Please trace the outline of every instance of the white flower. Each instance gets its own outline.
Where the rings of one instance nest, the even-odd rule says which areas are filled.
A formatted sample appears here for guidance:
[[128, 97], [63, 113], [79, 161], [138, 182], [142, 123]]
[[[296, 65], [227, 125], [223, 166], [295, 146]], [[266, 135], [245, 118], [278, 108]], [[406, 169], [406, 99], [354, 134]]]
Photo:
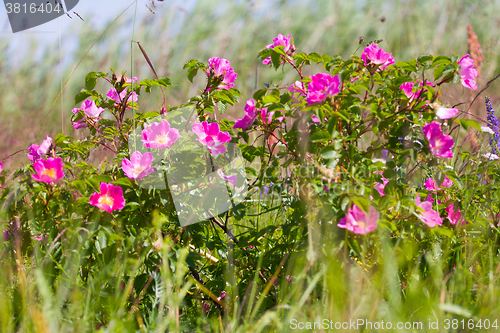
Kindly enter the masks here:
[[386, 161], [384, 159], [374, 158], [372, 160], [373, 163], [379, 162], [383, 162], [382, 163], [386, 164]]
[[482, 132], [491, 134], [493, 135], [494, 133], [492, 129], [488, 127], [484, 126], [481, 127]]
[[500, 160], [500, 157], [495, 154], [491, 153], [485, 153], [482, 155], [485, 159], [486, 158], [490, 160]]

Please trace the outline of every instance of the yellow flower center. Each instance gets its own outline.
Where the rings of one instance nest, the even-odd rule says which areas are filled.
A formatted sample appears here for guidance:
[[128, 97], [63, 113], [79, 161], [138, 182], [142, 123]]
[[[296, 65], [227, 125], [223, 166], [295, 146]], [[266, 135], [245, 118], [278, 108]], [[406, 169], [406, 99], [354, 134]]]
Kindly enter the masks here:
[[145, 168], [141, 166], [135, 166], [133, 170], [134, 173], [138, 175], [142, 173], [143, 172]]
[[57, 173], [55, 169], [51, 168], [50, 169], [46, 169], [42, 172], [41, 176], [47, 176], [51, 178], [51, 179], [55, 179], [57, 175]]
[[158, 135], [160, 136], [156, 136], [156, 142], [162, 145], [167, 144], [168, 142], [168, 137], [165, 135]]
[[104, 205], [104, 204], [108, 205], [112, 207], [114, 202], [114, 199], [111, 197], [107, 195], [104, 195], [99, 198], [99, 203]]

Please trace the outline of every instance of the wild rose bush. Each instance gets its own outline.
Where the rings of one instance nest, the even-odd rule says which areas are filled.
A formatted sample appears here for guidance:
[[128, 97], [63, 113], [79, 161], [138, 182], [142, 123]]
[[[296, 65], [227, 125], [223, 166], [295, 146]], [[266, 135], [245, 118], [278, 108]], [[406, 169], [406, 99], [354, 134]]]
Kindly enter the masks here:
[[[131, 314], [138, 309], [143, 313], [162, 311], [156, 281], [160, 267], [167, 262], [175, 269], [179, 259], [187, 264], [190, 273], [181, 271], [180, 284], [170, 287], [181, 292], [183, 323], [195, 327], [199, 316], [216, 317], [229, 301], [243, 299], [257, 276], [259, 304], [264, 311], [278, 304], [283, 292], [276, 281], [294, 282], [288, 255], [304, 253], [312, 243], [328, 244], [324, 257], [343, 248], [348, 257], [372, 265], [381, 260], [378, 240], [382, 236], [419, 244], [415, 257], [433, 249], [435, 244], [457, 248], [469, 242], [483, 242], [494, 236], [499, 222], [497, 175], [498, 122], [492, 104], [487, 100], [488, 120], [469, 117], [467, 103], [445, 104], [439, 99], [442, 86], [459, 83], [466, 89], [477, 90], [477, 73], [469, 56], [424, 56], [407, 61], [396, 59], [376, 43], [367, 44], [360, 53], [349, 58], [300, 52], [290, 36], [280, 35], [259, 54], [263, 66], [272, 66], [276, 70], [292, 68], [297, 74], [297, 81], [290, 85], [267, 85], [250, 96], [242, 96], [238, 90], [238, 75], [228, 59], [213, 56], [207, 63], [193, 59], [184, 66], [189, 80], [200, 74], [206, 77], [206, 88], [183, 105], [151, 111], [140, 110], [141, 101], [153, 91], [167, 94], [172, 82], [166, 77], [141, 80], [104, 72], [92, 72], [87, 75], [84, 89], [76, 96], [72, 124], [75, 130], [86, 135], [83, 139], [57, 134], [29, 147], [26, 165], [13, 173], [14, 182], [2, 188], [2, 220], [10, 222], [4, 231], [6, 248], [13, 250], [20, 238], [23, 254], [52, 258], [38, 263], [56, 277], [61, 271], [61, 264], [70, 262], [78, 273], [74, 282], [77, 288], [90, 289], [94, 277], [102, 273], [110, 281], [101, 289], [128, 288], [124, 306]], [[197, 172], [217, 171], [206, 167], [214, 157], [229, 155], [228, 143], [236, 144], [247, 164], [245, 168], [249, 190], [244, 201], [234, 205], [230, 210], [201, 223], [180, 227], [170, 188], [140, 187], [138, 181], [156, 172], [170, 172], [153, 167], [153, 152], [161, 151], [181, 140], [179, 132], [164, 117], [182, 107], [194, 108], [198, 123], [191, 128], [196, 140], [208, 149], [205, 157], [197, 161]], [[464, 146], [464, 133], [486, 141], [481, 158], [475, 158]], [[222, 118], [229, 105], [245, 104], [243, 117], [234, 121]], [[130, 150], [129, 140], [135, 128], [140, 128], [145, 153]], [[255, 217], [277, 209], [283, 218], [259, 227]], [[105, 299], [95, 299], [100, 315], [95, 321], [106, 325], [109, 314]], [[220, 178], [235, 186], [239, 177], [218, 171]], [[109, 91], [96, 91], [97, 80], [107, 81]], [[308, 76], [303, 72], [316, 70], [321, 65], [323, 69]], [[90, 156], [99, 156], [98, 163], [90, 163]], [[184, 248], [191, 249], [187, 257], [180, 254]], [[228, 270], [234, 273], [232, 280], [227, 277]], [[469, 237], [480, 230], [481, 237]], [[4, 170], [2, 176], [3, 184], [8, 173]], [[71, 249], [74, 239], [79, 246]], [[117, 267], [115, 272], [104, 267]]]

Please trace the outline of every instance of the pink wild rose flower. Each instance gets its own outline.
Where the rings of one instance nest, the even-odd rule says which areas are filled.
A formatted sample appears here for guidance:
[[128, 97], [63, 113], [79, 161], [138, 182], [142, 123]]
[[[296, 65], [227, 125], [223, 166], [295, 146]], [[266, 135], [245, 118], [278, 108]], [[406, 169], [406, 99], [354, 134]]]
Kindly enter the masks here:
[[443, 187], [438, 187], [436, 182], [435, 182], [433, 178], [429, 178], [424, 185], [427, 190], [430, 191], [435, 191], [439, 190], [443, 188], [448, 188], [452, 186], [453, 186], [454, 183], [445, 175], [445, 179], [444, 179], [442, 184], [440, 185]]
[[0, 160], [0, 174], [3, 170], [4, 165], [3, 164]]
[[347, 213], [345, 217], [341, 219], [337, 226], [348, 230], [354, 233], [359, 234], [365, 234], [370, 232], [374, 230], [377, 226], [377, 222], [379, 218], [379, 212], [377, 212], [373, 206], [370, 206], [370, 211], [368, 217], [355, 203], [352, 208], [349, 208]]
[[222, 170], [218, 170], [218, 172], [217, 172], [219, 176], [222, 179], [230, 183], [235, 186], [236, 186], [238, 178], [237, 175], [227, 175], [222, 172]]
[[99, 208], [101, 211], [104, 210], [110, 213], [114, 210], [119, 210], [123, 209], [125, 205], [125, 201], [123, 196], [123, 192], [121, 187], [106, 183], [102, 182], [100, 185], [100, 193], [96, 192], [90, 196], [90, 204]]
[[87, 127], [87, 121], [97, 122], [101, 113], [104, 112], [104, 109], [100, 107], [97, 107], [93, 99], [89, 98], [83, 102], [80, 109], [76, 108], [72, 110], [73, 113], [77, 113], [81, 110], [85, 111], [84, 112], [84, 118], [83, 118], [76, 122], [72, 122], [72, 126], [76, 129], [84, 128]]
[[[385, 187], [389, 181], [389, 180], [382, 176], [381, 179], [384, 182], [382, 183], [378, 183], [373, 187], [379, 192], [380, 196], [385, 196], [385, 192], [384, 191]], [[381, 171], [377, 171], [373, 172], [381, 175], [383, 175], [383, 172]]]
[[445, 120], [446, 119], [450, 119], [456, 117], [459, 111], [458, 109], [454, 108], [448, 108], [440, 107], [436, 112], [436, 116], [441, 119]]
[[293, 94], [294, 93], [298, 93], [305, 96], [307, 95], [307, 92], [303, 83], [302, 82], [297, 80], [295, 83], [290, 86], [289, 86], [288, 90]]
[[63, 167], [65, 164], [63, 163], [61, 158], [54, 158], [50, 157], [46, 160], [40, 159], [35, 162], [33, 166], [37, 174], [32, 176], [34, 180], [41, 182], [48, 183], [52, 183], [57, 181], [64, 176]]
[[226, 147], [225, 143], [230, 142], [232, 137], [226, 132], [221, 132], [219, 126], [218, 122], [209, 123], [205, 120], [204, 122], [192, 125], [192, 130], [198, 137], [197, 139], [201, 144], [206, 145], [212, 155], [222, 154], [226, 152]]
[[459, 225], [468, 224], [468, 222], [463, 220], [464, 219], [459, 207], [457, 205], [457, 211], [454, 211], [454, 204], [450, 204], [445, 210], [446, 211], [448, 215], [447, 217], [450, 222], [453, 225], [457, 225], [455, 224], [459, 223]]
[[237, 120], [233, 128], [247, 129], [248, 128], [253, 124], [255, 120], [257, 115], [256, 112], [255, 104], [256, 104], [255, 100], [251, 99], [247, 101], [245, 108], [245, 116], [241, 119]]
[[[413, 89], [415, 85], [415, 82], [406, 82], [402, 84], [401, 84], [399, 88], [403, 91], [409, 100], [409, 102], [411, 102], [419, 98], [426, 90], [425, 88], [420, 89], [415, 92], [414, 93]], [[419, 80], [417, 80], [418, 87], [419, 86], [423, 86], [423, 82]], [[426, 84], [428, 86], [434, 86], [433, 83], [427, 81]]]
[[369, 44], [364, 50], [361, 57], [364, 62], [365, 66], [369, 64], [378, 65], [381, 70], [386, 69], [390, 65], [396, 63], [391, 53], [386, 53], [383, 49], [379, 48], [377, 44]]
[[145, 127], [142, 133], [142, 141], [145, 147], [150, 148], [157, 148], [162, 149], [167, 147], [171, 147], [179, 138], [179, 132], [176, 128], [171, 128], [169, 123], [164, 119], [160, 122], [155, 122], [149, 125], [145, 125]]
[[220, 89], [224, 89], [228, 90], [234, 86], [233, 82], [237, 79], [237, 74], [231, 66], [229, 60], [223, 58], [213, 57], [208, 60], [209, 67], [207, 75], [212, 75], [221, 79], [221, 83], [215, 88]]
[[423, 132], [425, 137], [429, 142], [430, 149], [433, 155], [437, 157], [444, 158], [453, 158], [453, 151], [450, 149], [455, 145], [454, 141], [451, 136], [442, 133], [441, 126], [438, 122], [434, 121], [423, 127]]
[[[273, 48], [277, 46], [282, 45], [284, 46], [284, 51], [287, 55], [291, 55], [296, 49], [291, 40], [291, 33], [287, 36], [281, 35], [283, 34], [278, 34], [278, 36], [273, 39], [273, 43], [266, 46], [267, 50], [269, 48]], [[270, 56], [268, 57], [262, 61], [263, 64], [268, 65], [271, 63], [271, 58]], [[283, 64], [284, 62], [282, 59], [281, 63]]]
[[461, 84], [465, 87], [473, 90], [477, 90], [477, 85], [475, 81], [478, 75], [477, 71], [474, 67], [474, 61], [470, 57], [468, 53], [467, 55], [463, 57], [457, 62], [460, 67], [459, 73], [461, 80]]
[[442, 225], [442, 218], [440, 217], [438, 212], [432, 209], [432, 202], [426, 200], [422, 202], [420, 200], [420, 196], [418, 193], [415, 203], [416, 205], [424, 210], [424, 213], [418, 213], [417, 215], [421, 221], [430, 227], [434, 227], [437, 225]]
[[40, 146], [33, 144], [29, 147], [29, 151], [27, 154], [28, 159], [33, 162], [35, 162], [39, 159], [44, 157], [47, 153], [53, 141], [51, 137], [47, 136], [45, 140], [43, 140]]
[[319, 103], [324, 101], [328, 98], [334, 96], [340, 92], [340, 79], [339, 75], [332, 77], [329, 74], [319, 73], [313, 76], [309, 76], [312, 81], [308, 84], [307, 103], [310, 105], [315, 103]]
[[[123, 89], [119, 95], [117, 91], [115, 88], [111, 88], [108, 92], [106, 96], [112, 100], [115, 101], [115, 107], [119, 107], [126, 97], [128, 93], [127, 89]], [[135, 91], [132, 91], [132, 93], [130, 93], [126, 103], [127, 104], [130, 102], [137, 102], [138, 98], [138, 96]], [[127, 105], [126, 110], [128, 110], [132, 109], [132, 107]]]
[[[268, 112], [268, 108], [264, 108], [260, 110], [260, 114], [263, 124], [271, 124], [273, 119], [273, 114], [274, 116], [275, 112], [276, 111]], [[276, 120], [278, 120], [281, 124], [285, 118], [284, 116], [280, 117], [277, 117]], [[284, 111], [280, 111], [283, 115], [284, 113]]]
[[142, 154], [138, 151], [131, 154], [130, 160], [125, 157], [122, 161], [122, 169], [128, 178], [133, 179], [141, 179], [150, 174], [155, 170], [151, 166], [153, 159], [152, 153], [148, 152]]
[[116, 81], [119, 82], [123, 79], [125, 83], [132, 84], [132, 83], [137, 81], [138, 79], [137, 77], [133, 77], [131, 80], [130, 78], [126, 76], [120, 76], [122, 75], [118, 76], [117, 77]]

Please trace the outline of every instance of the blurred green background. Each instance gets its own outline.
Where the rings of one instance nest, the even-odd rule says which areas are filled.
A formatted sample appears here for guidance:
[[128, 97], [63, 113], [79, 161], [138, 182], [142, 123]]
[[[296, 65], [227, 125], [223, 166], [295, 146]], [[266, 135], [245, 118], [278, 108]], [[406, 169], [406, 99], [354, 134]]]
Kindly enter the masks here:
[[[167, 104], [173, 106], [185, 102], [206, 84], [204, 76], [199, 74], [191, 85], [181, 67], [192, 57], [204, 62], [215, 55], [230, 60], [238, 75], [236, 86], [246, 99], [265, 83], [288, 85], [298, 78], [293, 71], [277, 72], [261, 64], [256, 55], [279, 33], [292, 35], [299, 52], [315, 52], [332, 55], [338, 54], [345, 58], [359, 50], [359, 37], [364, 36], [365, 43], [371, 40], [384, 39], [380, 46], [392, 53], [397, 61], [404, 61], [423, 54], [464, 56], [468, 51], [467, 25], [472, 25], [481, 45], [484, 58], [479, 83], [479, 90], [498, 72], [500, 43], [499, 26], [500, 1], [446, 0], [357, 0], [353, 1], [331, 0], [236, 0], [160, 1], [142, 0], [137, 2], [111, 1], [106, 4], [106, 15], [95, 10], [94, 1], [90, 0], [77, 6], [85, 21], [78, 20], [73, 14], [72, 24], [57, 28], [62, 42], [40, 43], [40, 34], [24, 35], [22, 47], [13, 41], [12, 33], [0, 42], [0, 66], [2, 74], [0, 82], [0, 157], [9, 169], [27, 161], [25, 153], [19, 153], [11, 158], [6, 157], [39, 142], [47, 135], [54, 136], [61, 131], [77, 136], [84, 135], [86, 130], [74, 131], [70, 124], [71, 109], [75, 107], [74, 96], [84, 85], [84, 76], [91, 71], [109, 71], [113, 69], [119, 74], [125, 70], [129, 76], [133, 65], [133, 75], [141, 79], [153, 77], [139, 49], [132, 39], [141, 43], [160, 76], [169, 76], [175, 85], [167, 91]], [[139, 101], [140, 111], [158, 110], [162, 94], [157, 92], [141, 95]], [[453, 100], [473, 93], [458, 85], [443, 92], [443, 101], [453, 95]], [[228, 109], [226, 117], [234, 119], [242, 116], [244, 101]], [[495, 107], [499, 103], [498, 85], [493, 84], [482, 95], [489, 95]], [[476, 102], [473, 112], [484, 113], [482, 99]], [[62, 85], [71, 76], [61, 98], [54, 103]], [[110, 87], [103, 83], [96, 87], [104, 95]], [[95, 13], [84, 12], [90, 7]]]

